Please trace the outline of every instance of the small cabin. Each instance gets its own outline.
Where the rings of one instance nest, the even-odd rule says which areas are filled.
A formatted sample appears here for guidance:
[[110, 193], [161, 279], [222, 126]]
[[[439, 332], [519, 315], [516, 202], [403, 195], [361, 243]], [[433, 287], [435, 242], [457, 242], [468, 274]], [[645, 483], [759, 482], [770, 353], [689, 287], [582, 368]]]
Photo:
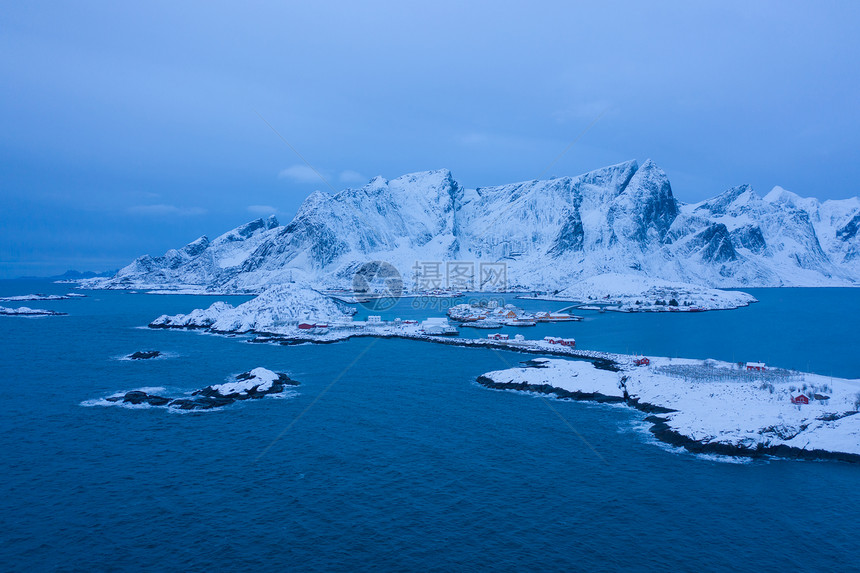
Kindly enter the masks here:
[[516, 334], [514, 338], [515, 341], [525, 341], [525, 340], [524, 336], [520, 334]]
[[309, 330], [314, 328], [317, 326], [313, 323], [303, 322], [298, 323], [298, 328], [304, 330]]
[[367, 317], [367, 322], [369, 325], [376, 324], [376, 325], [381, 324], [382, 321], [381, 316], [377, 315], [371, 315]]
[[634, 360], [634, 364], [637, 366], [646, 366], [650, 365], [650, 359], [647, 357], [641, 357]]
[[562, 339], [550, 336], [546, 336], [545, 338], [544, 336], [544, 341], [549, 343], [550, 344], [556, 344], [560, 343]]
[[498, 333], [491, 333], [493, 334], [488, 334], [488, 339], [493, 340], [506, 340], [510, 339], [508, 334]]
[[575, 339], [569, 338], [561, 338], [558, 343], [562, 345], [563, 346], [571, 347], [575, 347]]
[[802, 394], [798, 395], [800, 396], [795, 397], [791, 397], [791, 403], [794, 404], [809, 404], [809, 399], [806, 395]]
[[766, 364], [762, 362], [746, 362], [746, 370], [751, 371], [766, 371], [767, 369]]

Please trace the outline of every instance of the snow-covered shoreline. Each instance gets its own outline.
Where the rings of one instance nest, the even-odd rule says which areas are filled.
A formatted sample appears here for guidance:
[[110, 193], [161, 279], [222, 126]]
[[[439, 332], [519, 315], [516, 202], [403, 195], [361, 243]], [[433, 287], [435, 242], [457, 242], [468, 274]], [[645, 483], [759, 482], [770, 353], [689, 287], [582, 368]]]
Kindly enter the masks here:
[[[650, 357], [651, 365], [637, 367], [628, 358], [617, 362], [618, 371], [595, 367], [587, 362], [552, 359], [534, 359], [525, 367], [489, 372], [479, 376], [478, 382], [490, 388], [550, 394], [565, 399], [623, 403], [654, 415], [645, 419], [652, 424], [652, 432], [660, 440], [696, 453], [750, 456], [770, 455], [806, 459], [836, 459], [860, 463], [860, 381], [834, 378], [808, 373], [778, 370], [748, 372], [726, 362]], [[808, 404], [795, 404], [790, 400], [802, 394], [810, 399]]]
[[673, 282], [633, 275], [623, 275], [615, 273], [607, 273], [586, 279], [553, 294], [523, 295], [516, 297], [522, 299], [580, 303], [579, 308], [585, 309], [600, 308], [608, 311], [627, 312], [691, 312], [715, 310], [728, 310], [744, 307], [758, 300], [746, 292], [710, 288], [686, 283]]

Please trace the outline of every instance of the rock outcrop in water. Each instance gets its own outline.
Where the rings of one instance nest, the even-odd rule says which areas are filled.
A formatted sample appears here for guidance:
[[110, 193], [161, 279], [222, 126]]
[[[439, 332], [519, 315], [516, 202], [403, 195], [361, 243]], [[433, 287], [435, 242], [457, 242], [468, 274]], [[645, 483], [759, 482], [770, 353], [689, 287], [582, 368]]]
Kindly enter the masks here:
[[137, 351], [127, 357], [131, 360], [143, 360], [150, 359], [162, 356], [162, 352], [155, 350], [151, 350], [147, 351]]
[[146, 405], [172, 408], [180, 410], [206, 410], [226, 406], [240, 400], [257, 399], [267, 396], [281, 394], [289, 387], [298, 386], [299, 382], [292, 379], [286, 374], [278, 373], [259, 367], [250, 371], [237, 375], [233, 381], [218, 385], [214, 385], [192, 392], [191, 397], [183, 398], [170, 398], [148, 393], [142, 390], [135, 390], [105, 398], [107, 402], [135, 405]]

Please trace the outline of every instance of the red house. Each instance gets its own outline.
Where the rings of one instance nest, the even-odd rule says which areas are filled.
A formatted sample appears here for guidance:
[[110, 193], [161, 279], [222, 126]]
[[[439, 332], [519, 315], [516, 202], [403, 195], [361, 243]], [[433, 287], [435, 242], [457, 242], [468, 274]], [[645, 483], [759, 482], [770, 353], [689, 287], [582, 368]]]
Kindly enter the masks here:
[[746, 370], [751, 371], [765, 371], [767, 368], [764, 362], [747, 362], [746, 365]]
[[300, 329], [307, 330], [315, 328], [316, 324], [311, 323], [302, 322], [298, 324], [298, 328]]
[[800, 395], [796, 397], [791, 397], [791, 403], [794, 404], [809, 404], [809, 398], [803, 394]]
[[650, 365], [650, 359], [646, 357], [642, 357], [634, 360], [634, 364], [637, 366], [646, 366]]

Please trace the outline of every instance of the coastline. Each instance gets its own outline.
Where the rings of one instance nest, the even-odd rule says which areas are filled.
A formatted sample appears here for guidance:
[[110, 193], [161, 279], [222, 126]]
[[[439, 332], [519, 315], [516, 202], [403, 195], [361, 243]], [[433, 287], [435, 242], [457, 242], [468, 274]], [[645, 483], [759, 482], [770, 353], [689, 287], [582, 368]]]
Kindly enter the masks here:
[[782, 445], [751, 448], [716, 442], [706, 442], [691, 438], [670, 427], [666, 418], [659, 415], [673, 412], [673, 410], [628, 397], [621, 397], [602, 394], [598, 392], [586, 392], [570, 391], [547, 384], [530, 384], [522, 382], [497, 382], [484, 375], [480, 375], [476, 380], [478, 384], [491, 389], [506, 391], [533, 393], [552, 396], [556, 399], [607, 404], [622, 404], [649, 415], [643, 420], [651, 425], [649, 430], [658, 440], [671, 446], [680, 447], [693, 454], [712, 454], [736, 457], [757, 458], [769, 456], [787, 459], [820, 460], [830, 460], [860, 464], [860, 454], [856, 454], [818, 449], [810, 450]]
[[[754, 458], [768, 456], [791, 459], [820, 460], [824, 459], [860, 463], [860, 454], [820, 448], [809, 449], [780, 443], [768, 444], [761, 442], [753, 444], [712, 440], [710, 436], [697, 437], [672, 426], [666, 416], [679, 411], [641, 397], [637, 391], [629, 391], [624, 382], [632, 374], [643, 371], [634, 365], [635, 356], [565, 347], [552, 347], [544, 341], [509, 341], [434, 336], [388, 329], [372, 331], [293, 335], [281, 333], [254, 331], [249, 332], [219, 331], [203, 325], [179, 325], [157, 324], [153, 322], [149, 327], [153, 329], [201, 330], [226, 336], [249, 335], [248, 343], [289, 345], [306, 344], [329, 344], [357, 338], [377, 338], [411, 340], [451, 346], [511, 351], [523, 354], [555, 357], [587, 362], [596, 370], [612, 374], [622, 380], [620, 392], [575, 388], [565, 388], [551, 382], [533, 383], [526, 380], [499, 381], [493, 378], [493, 372], [479, 375], [476, 382], [487, 388], [552, 395], [559, 399], [600, 403], [620, 403], [650, 415], [644, 420], [651, 424], [650, 432], [659, 440], [670, 445], [681, 447], [690, 452]], [[657, 359], [677, 364], [706, 363], [716, 361], [695, 361], [683, 359]], [[541, 368], [538, 360], [531, 360], [526, 368]], [[852, 412], [838, 416], [843, 418], [857, 413]], [[799, 376], [805, 373], [792, 373]]]

